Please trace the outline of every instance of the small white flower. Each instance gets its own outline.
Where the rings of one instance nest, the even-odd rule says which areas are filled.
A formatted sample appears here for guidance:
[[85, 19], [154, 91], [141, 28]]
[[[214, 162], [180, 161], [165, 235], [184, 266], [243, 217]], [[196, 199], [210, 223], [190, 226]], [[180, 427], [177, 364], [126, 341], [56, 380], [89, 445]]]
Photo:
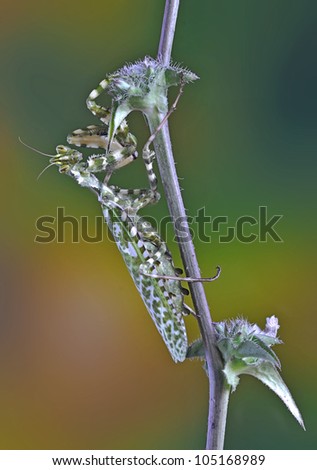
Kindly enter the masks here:
[[266, 319], [266, 325], [264, 330], [264, 334], [275, 338], [277, 336], [277, 332], [280, 326], [278, 322], [278, 318], [277, 317], [273, 315], [274, 316], [268, 317]]

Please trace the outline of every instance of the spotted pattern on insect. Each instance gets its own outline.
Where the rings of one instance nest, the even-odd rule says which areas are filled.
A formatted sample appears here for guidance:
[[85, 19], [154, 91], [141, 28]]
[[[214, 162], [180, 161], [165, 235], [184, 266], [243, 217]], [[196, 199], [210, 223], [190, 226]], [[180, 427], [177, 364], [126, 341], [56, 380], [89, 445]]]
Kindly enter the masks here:
[[[109, 211], [109, 200], [102, 198], [101, 204], [106, 206], [103, 212], [107, 223], [113, 234], [114, 238], [137, 288], [147, 308], [149, 313], [175, 362], [181, 362], [185, 359], [188, 345], [185, 324], [182, 316], [188, 313], [188, 309], [183, 300], [183, 294], [180, 281], [171, 280], [153, 279], [139, 273], [141, 265], [146, 272], [159, 275], [175, 275], [175, 268], [169, 256], [164, 257], [157, 246], [147, 239], [145, 234], [136, 227], [142, 225], [142, 219], [135, 214], [133, 219], [128, 216], [123, 217], [126, 223], [122, 224], [122, 208], [120, 204]], [[125, 206], [127, 201], [123, 201]]]
[[[58, 166], [60, 172], [69, 175], [82, 186], [91, 188], [97, 195], [106, 221], [144, 303], [155, 325], [175, 362], [185, 361], [188, 344], [185, 325], [183, 316], [189, 312], [188, 308], [184, 303], [184, 296], [180, 280], [156, 279], [146, 276], [146, 273], [158, 275], [173, 276], [177, 275], [170, 253], [161, 237], [151, 224], [138, 215], [138, 211], [152, 202], [158, 200], [158, 194], [151, 189], [123, 189], [103, 183], [94, 174], [108, 171], [110, 166], [112, 171], [115, 166], [112, 159], [108, 160], [108, 155], [90, 155], [85, 162], [82, 153], [61, 144], [57, 149], [57, 154], [50, 159], [50, 163]], [[89, 147], [90, 141], [85, 134], [85, 145]], [[77, 143], [80, 144], [80, 132], [76, 134], [79, 139]], [[121, 165], [119, 158], [115, 164]], [[121, 159], [126, 159], [126, 155], [122, 155]]]

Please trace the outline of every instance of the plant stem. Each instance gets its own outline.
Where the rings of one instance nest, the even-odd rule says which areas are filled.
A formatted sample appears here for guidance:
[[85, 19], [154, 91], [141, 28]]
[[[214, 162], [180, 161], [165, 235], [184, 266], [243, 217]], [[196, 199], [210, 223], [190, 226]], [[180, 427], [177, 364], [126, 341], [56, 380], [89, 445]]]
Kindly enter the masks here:
[[[224, 392], [224, 378], [222, 372], [223, 365], [217, 348], [215, 334], [204, 289], [202, 283], [190, 283], [189, 285], [195, 309], [199, 316], [197, 318], [204, 345], [209, 379], [209, 407], [206, 449], [223, 449], [227, 404]], [[163, 186], [170, 214], [174, 223], [174, 227], [187, 277], [200, 277], [200, 272], [190, 231], [178, 181], [172, 149], [168, 123], [166, 123], [155, 139], [154, 145]], [[160, 43], [158, 53], [166, 66], [170, 61], [179, 4], [179, 0], [166, 0]], [[164, 114], [148, 119], [152, 133], [163, 118]]]
[[180, 0], [166, 0], [162, 27], [160, 41], [159, 45], [158, 54], [162, 58], [164, 65], [169, 65], [170, 61], [176, 25]]
[[216, 449], [222, 450], [224, 446], [225, 435], [226, 427], [227, 414], [230, 394], [232, 388], [223, 381], [221, 390], [217, 398], [219, 399], [218, 406], [218, 430], [216, 435], [214, 444]]

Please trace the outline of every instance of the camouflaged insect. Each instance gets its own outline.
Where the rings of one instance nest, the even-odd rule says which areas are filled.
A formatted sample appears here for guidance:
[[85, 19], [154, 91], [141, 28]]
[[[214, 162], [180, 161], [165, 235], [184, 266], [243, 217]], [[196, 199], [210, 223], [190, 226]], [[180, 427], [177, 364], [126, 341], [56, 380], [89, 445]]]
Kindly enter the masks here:
[[[157, 179], [153, 169], [154, 152], [150, 151], [149, 147], [161, 127], [175, 107], [182, 92], [183, 85], [198, 78], [195, 74], [176, 65], [163, 66], [162, 61], [146, 57], [144, 60], [124, 67], [113, 74], [108, 75], [88, 97], [87, 106], [101, 121], [103, 125], [93, 125], [75, 131], [67, 137], [68, 143], [82, 147], [105, 149], [104, 153], [90, 155], [85, 162], [81, 152], [65, 146], [57, 146], [57, 155], [50, 158], [50, 163], [58, 166], [61, 173], [65, 173], [73, 178], [82, 186], [88, 187], [96, 193], [103, 210], [104, 216], [138, 290], [174, 361], [180, 362], [185, 361], [188, 343], [183, 316], [192, 310], [184, 304], [184, 294], [189, 292], [180, 285], [179, 270], [174, 267], [171, 255], [161, 237], [151, 225], [138, 215], [138, 211], [149, 204], [155, 203], [160, 198], [157, 189]], [[125, 117], [133, 110], [142, 111], [146, 116], [152, 130], [152, 135], [144, 147], [142, 155], [146, 168], [150, 189], [123, 189], [107, 184], [113, 171], [132, 162], [137, 157], [135, 137], [130, 133]], [[180, 90], [174, 105], [168, 113], [167, 88], [173, 85], [180, 85]], [[106, 108], [96, 104], [95, 100], [106, 88], [113, 98], [111, 108]], [[96, 173], [105, 172], [103, 181], [97, 178]], [[152, 111], [157, 118], [151, 121]]]
[[[68, 142], [80, 147], [97, 148], [106, 150], [102, 153], [91, 154], [85, 161], [81, 152], [66, 146], [61, 145], [56, 148], [57, 154], [50, 159], [50, 163], [58, 166], [60, 172], [69, 175], [78, 182], [81, 186], [89, 188], [95, 192], [102, 207], [104, 217], [137, 288], [148, 310], [174, 361], [181, 362], [185, 360], [188, 345], [185, 324], [182, 316], [192, 311], [184, 303], [184, 294], [189, 292], [182, 287], [178, 275], [180, 271], [174, 267], [173, 261], [167, 246], [158, 233], [147, 221], [138, 215], [138, 211], [149, 204], [155, 203], [159, 199], [159, 195], [156, 189], [157, 182], [153, 169], [154, 152], [149, 151], [148, 145], [144, 146], [143, 154], [151, 189], [124, 189], [109, 185], [108, 181], [113, 171], [128, 164], [137, 157], [135, 137], [129, 132], [126, 122], [122, 121], [118, 129], [118, 133], [109, 146], [108, 131], [106, 123], [101, 126], [89, 126], [83, 129], [77, 129], [67, 137]], [[153, 278], [149, 275], [160, 276], [172, 276], [173, 279]], [[103, 182], [96, 176], [104, 172]]]
[[84, 163], [81, 152], [65, 146], [57, 146], [57, 155], [51, 158], [51, 162], [59, 167], [59, 171], [67, 174], [73, 178], [82, 186], [91, 188], [97, 193], [105, 219], [130, 273], [141, 296], [174, 361], [181, 362], [185, 360], [188, 344], [183, 314], [189, 313], [189, 308], [183, 303], [184, 291], [179, 280], [161, 279], [153, 279], [145, 274], [165, 275], [178, 276], [178, 270], [174, 267], [172, 259], [165, 243], [153, 227], [136, 213], [159, 196], [150, 189], [132, 190], [122, 189], [102, 183], [94, 174], [106, 169], [105, 156], [91, 155]]

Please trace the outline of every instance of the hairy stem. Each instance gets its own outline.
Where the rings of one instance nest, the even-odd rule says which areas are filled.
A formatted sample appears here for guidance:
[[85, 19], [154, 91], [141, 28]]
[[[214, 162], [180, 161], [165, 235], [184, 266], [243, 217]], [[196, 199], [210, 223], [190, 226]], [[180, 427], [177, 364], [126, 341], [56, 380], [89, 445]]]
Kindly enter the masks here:
[[[224, 394], [224, 380], [222, 372], [223, 365], [218, 351], [216, 347], [215, 334], [204, 289], [202, 283], [190, 283], [190, 289], [195, 309], [199, 316], [197, 318], [204, 344], [209, 380], [209, 410], [206, 449], [223, 449], [223, 444], [227, 405], [227, 400], [223, 400]], [[187, 277], [200, 277], [200, 272], [190, 231], [178, 181], [172, 149], [168, 123], [166, 123], [154, 141], [154, 145], [163, 186], [171, 216], [174, 223], [174, 227]], [[166, 0], [165, 10], [158, 54], [167, 66], [170, 61], [179, 4], [179, 0]], [[165, 115], [154, 116], [148, 118], [151, 132], [153, 132]]]

